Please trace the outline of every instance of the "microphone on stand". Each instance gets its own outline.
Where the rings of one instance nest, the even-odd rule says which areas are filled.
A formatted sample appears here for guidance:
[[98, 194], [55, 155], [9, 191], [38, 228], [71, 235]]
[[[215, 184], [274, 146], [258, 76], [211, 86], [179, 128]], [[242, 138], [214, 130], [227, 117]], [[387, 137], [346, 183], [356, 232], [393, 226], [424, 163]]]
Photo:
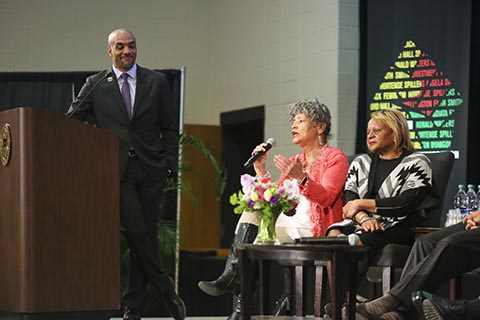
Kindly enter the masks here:
[[276, 140], [273, 138], [269, 138], [266, 142], [265, 149], [266, 150], [262, 151], [256, 153], [249, 158], [244, 164], [244, 168], [249, 168], [256, 160], [262, 156], [269, 150], [276, 145]]
[[105, 75], [100, 78], [89, 90], [83, 97], [72, 111], [68, 111], [66, 115], [69, 117], [72, 117], [78, 110], [83, 104], [85, 102], [86, 98], [88, 98], [96, 87], [107, 78], [112, 76], [113, 72], [110, 70], [108, 71], [107, 71]]

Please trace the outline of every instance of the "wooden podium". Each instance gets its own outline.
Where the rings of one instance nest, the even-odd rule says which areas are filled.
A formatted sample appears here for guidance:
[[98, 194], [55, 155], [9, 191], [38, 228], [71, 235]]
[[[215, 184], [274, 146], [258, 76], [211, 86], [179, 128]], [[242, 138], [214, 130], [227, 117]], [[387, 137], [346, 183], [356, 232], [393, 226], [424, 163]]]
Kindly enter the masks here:
[[0, 112], [1, 148], [2, 164], [0, 164], [0, 311], [0, 319], [103, 319], [119, 308], [120, 294], [120, 252], [118, 143], [116, 137], [107, 132], [47, 109], [18, 108]]

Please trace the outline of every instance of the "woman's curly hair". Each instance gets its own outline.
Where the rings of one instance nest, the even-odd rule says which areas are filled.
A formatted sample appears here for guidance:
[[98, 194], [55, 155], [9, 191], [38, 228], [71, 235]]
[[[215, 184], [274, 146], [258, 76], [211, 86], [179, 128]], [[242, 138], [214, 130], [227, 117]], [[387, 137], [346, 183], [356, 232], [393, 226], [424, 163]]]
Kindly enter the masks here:
[[329, 110], [327, 106], [320, 102], [315, 98], [313, 99], [304, 99], [300, 100], [289, 106], [288, 115], [292, 123], [297, 114], [302, 113], [306, 115], [309, 122], [315, 125], [322, 122], [326, 125], [324, 134], [326, 139], [330, 136], [331, 124], [331, 115]]

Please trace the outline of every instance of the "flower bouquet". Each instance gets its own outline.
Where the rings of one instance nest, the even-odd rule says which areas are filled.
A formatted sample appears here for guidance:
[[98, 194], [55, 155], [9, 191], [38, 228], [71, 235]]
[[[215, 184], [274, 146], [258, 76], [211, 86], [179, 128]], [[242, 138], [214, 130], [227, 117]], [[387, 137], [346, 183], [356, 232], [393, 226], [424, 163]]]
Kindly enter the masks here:
[[295, 209], [299, 200], [299, 188], [296, 180], [285, 180], [281, 186], [277, 186], [269, 177], [260, 179], [257, 179], [248, 174], [241, 175], [242, 190], [235, 193], [230, 196], [230, 203], [235, 206], [234, 212], [240, 214], [245, 211], [254, 212], [256, 213], [260, 221], [258, 233], [256, 238], [253, 244], [278, 244], [280, 243], [275, 233], [275, 224], [278, 217], [282, 212], [287, 215], [291, 216], [295, 214]]

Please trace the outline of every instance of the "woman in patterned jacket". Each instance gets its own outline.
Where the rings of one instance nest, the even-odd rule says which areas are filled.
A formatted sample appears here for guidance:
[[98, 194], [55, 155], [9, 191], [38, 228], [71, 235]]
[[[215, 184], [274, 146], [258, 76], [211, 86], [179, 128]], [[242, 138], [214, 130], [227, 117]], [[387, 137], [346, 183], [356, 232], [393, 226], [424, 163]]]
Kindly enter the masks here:
[[344, 221], [331, 225], [328, 230], [329, 236], [354, 233], [358, 235], [358, 244], [372, 247], [370, 257], [374, 257], [380, 248], [389, 243], [404, 244], [411, 245], [414, 241], [414, 233], [410, 228], [422, 225], [424, 218], [424, 212], [421, 205], [431, 186], [432, 173], [430, 161], [425, 155], [413, 152], [413, 145], [410, 139], [407, 121], [400, 111], [393, 109], [386, 109], [372, 113], [367, 127], [367, 143], [370, 153], [357, 156], [351, 163], [345, 186], [346, 203], [343, 208]]

